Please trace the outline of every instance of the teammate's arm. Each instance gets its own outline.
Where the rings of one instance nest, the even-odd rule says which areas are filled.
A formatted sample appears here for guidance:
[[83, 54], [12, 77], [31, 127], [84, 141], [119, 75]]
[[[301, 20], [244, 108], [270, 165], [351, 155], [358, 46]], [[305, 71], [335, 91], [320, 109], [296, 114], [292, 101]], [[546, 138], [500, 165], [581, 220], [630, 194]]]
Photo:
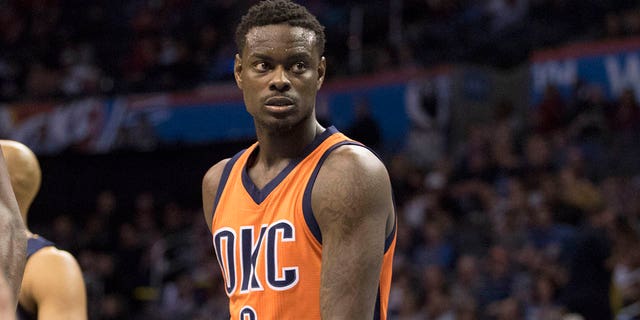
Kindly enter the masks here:
[[393, 219], [393, 206], [390, 183], [387, 171], [381, 161], [365, 148], [353, 146], [345, 146], [337, 149], [328, 157], [320, 170], [312, 191], [312, 208], [322, 234], [322, 263], [320, 297], [320, 303], [322, 319], [373, 319], [386, 236], [390, 219]]
[[17, 302], [16, 298], [20, 288], [25, 264], [26, 246], [27, 240], [26, 229], [22, 219], [16, 199], [12, 189], [11, 184], [4, 157], [0, 149], [0, 260], [1, 274], [5, 275], [12, 294], [12, 303], [15, 309]]
[[16, 311], [15, 305], [12, 300], [14, 300], [9, 287], [7, 283], [3, 273], [0, 271], [0, 319], [4, 319], [11, 320], [15, 319]]
[[211, 232], [213, 213], [213, 207], [219, 183], [225, 166], [229, 159], [226, 159], [219, 162], [210, 168], [205, 175], [203, 179], [202, 186], [202, 190], [203, 212], [206, 223]]
[[23, 292], [34, 300], [25, 303], [34, 303], [37, 307], [38, 319], [65, 320], [87, 320], [87, 302], [85, 286], [81, 270], [75, 258], [68, 252], [51, 247], [47, 247], [40, 250], [31, 256], [27, 263], [22, 291], [20, 296], [23, 300]]

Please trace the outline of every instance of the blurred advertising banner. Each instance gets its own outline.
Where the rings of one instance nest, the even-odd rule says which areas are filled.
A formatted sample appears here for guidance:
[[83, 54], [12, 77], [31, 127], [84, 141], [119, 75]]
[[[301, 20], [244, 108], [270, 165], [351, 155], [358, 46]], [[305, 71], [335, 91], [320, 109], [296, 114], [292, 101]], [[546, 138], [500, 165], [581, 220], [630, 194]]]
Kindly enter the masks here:
[[109, 117], [110, 109], [110, 104], [106, 101], [94, 99], [85, 99], [66, 104], [59, 104], [37, 103], [5, 106], [0, 109], [0, 137], [20, 141], [31, 147], [37, 153], [44, 154], [57, 153], [72, 147], [82, 151], [94, 151]]
[[[25, 103], [0, 106], [0, 138], [12, 139], [28, 144], [37, 154], [54, 154], [68, 151], [82, 153], [105, 153], [117, 150], [151, 151], [161, 147], [177, 147], [215, 142], [238, 141], [253, 139], [255, 132], [252, 119], [245, 109], [241, 93], [234, 84], [218, 84], [204, 86], [190, 91], [126, 96], [109, 99], [88, 98], [64, 103]], [[404, 107], [406, 91], [419, 83], [429, 83], [428, 79], [436, 77], [441, 80], [447, 69], [428, 72], [414, 69], [389, 72], [363, 77], [343, 79], [327, 83], [318, 94], [317, 113], [319, 118], [346, 132], [360, 115], [356, 110], [365, 104], [370, 114], [379, 125], [384, 144], [396, 147], [403, 145], [411, 120]], [[448, 88], [439, 85], [434, 87], [440, 96], [446, 96]]]
[[0, 107], [0, 137], [20, 141], [31, 147], [37, 154], [54, 154], [66, 151], [72, 151], [82, 153], [103, 153], [121, 149], [131, 149], [139, 151], [150, 151], [162, 145], [194, 144], [226, 139], [244, 139], [254, 136], [252, 119], [246, 114], [240, 97], [229, 90], [231, 86], [219, 86], [214, 90], [194, 90], [187, 93], [156, 94], [127, 96], [113, 99], [84, 99], [66, 103], [38, 103], [7, 105]]
[[633, 89], [640, 99], [640, 37], [598, 42], [574, 44], [554, 49], [537, 51], [531, 57], [531, 95], [533, 105], [539, 104], [547, 86], [554, 85], [564, 97], [572, 95], [577, 84], [592, 86], [598, 87], [607, 98], [616, 99], [624, 89]]

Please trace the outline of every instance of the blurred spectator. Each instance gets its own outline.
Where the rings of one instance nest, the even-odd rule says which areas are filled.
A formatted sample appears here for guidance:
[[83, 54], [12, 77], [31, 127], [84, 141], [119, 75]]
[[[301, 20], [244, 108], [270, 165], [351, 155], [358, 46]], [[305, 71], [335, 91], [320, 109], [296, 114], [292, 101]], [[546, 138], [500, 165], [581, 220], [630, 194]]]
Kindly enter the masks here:
[[640, 128], [640, 106], [637, 102], [635, 92], [631, 89], [626, 89], [621, 94], [618, 102], [611, 112], [610, 127], [617, 132], [637, 132], [638, 128]]
[[640, 8], [636, 8], [625, 11], [623, 14], [623, 18], [625, 25], [626, 30], [628, 34], [632, 35], [636, 35], [640, 34]]
[[622, 37], [625, 33], [624, 27], [624, 23], [621, 17], [615, 12], [608, 12], [605, 17], [605, 26], [604, 37], [613, 39]]
[[164, 319], [173, 319], [177, 318], [182, 319], [189, 319], [193, 318], [196, 311], [196, 303], [194, 300], [194, 285], [190, 276], [185, 274], [181, 274], [176, 277], [175, 281], [168, 282], [164, 288], [162, 300], [163, 316]]
[[425, 311], [425, 315], [427, 319], [442, 320], [452, 320], [456, 319], [454, 311], [452, 307], [449, 295], [443, 290], [433, 290], [428, 292], [428, 297], [426, 302]]
[[535, 108], [535, 113], [532, 125], [536, 132], [547, 135], [553, 133], [554, 131], [563, 127], [565, 119], [566, 105], [557, 88], [553, 85], [549, 84], [545, 89], [542, 100]]
[[417, 291], [418, 287], [416, 285], [412, 275], [406, 265], [402, 264], [395, 268], [394, 266], [394, 272], [389, 304], [390, 316], [394, 319], [419, 319], [423, 316], [419, 314], [420, 308], [418, 292]]
[[537, 320], [541, 319], [550, 320], [561, 320], [563, 316], [564, 310], [557, 301], [557, 292], [556, 285], [553, 280], [553, 279], [543, 274], [540, 274], [535, 278], [534, 282], [533, 302], [525, 309], [525, 320]]
[[407, 114], [410, 120], [410, 130], [408, 134], [407, 148], [407, 152], [416, 166], [422, 169], [427, 169], [443, 156], [447, 149], [447, 133], [449, 128], [450, 114], [448, 97], [445, 90], [439, 90], [444, 85], [443, 80], [432, 81], [419, 79], [411, 82], [407, 85], [405, 96], [405, 106]]
[[[551, 143], [541, 135], [537, 134], [531, 134], [525, 138], [523, 150], [523, 161], [522, 174], [523, 182], [528, 189], [536, 191], [532, 196], [532, 201], [540, 201], [544, 200], [545, 183], [554, 180], [553, 174], [557, 165], [556, 166]], [[551, 190], [547, 196], [555, 194], [556, 190]], [[555, 187], [554, 184], [550, 186]]]
[[80, 44], [75, 46], [70, 45], [63, 49], [60, 55], [60, 64], [62, 68], [63, 76], [61, 80], [61, 90], [63, 95], [67, 97], [79, 97], [87, 95], [95, 95], [100, 93], [102, 77], [101, 72], [98, 67], [94, 65], [94, 54], [89, 44]]
[[491, 31], [494, 33], [498, 33], [512, 28], [514, 24], [523, 22], [528, 13], [529, 1], [527, 0], [492, 0], [487, 1], [486, 8], [490, 21]]
[[423, 182], [423, 174], [419, 169], [412, 165], [408, 155], [401, 153], [397, 153], [392, 155], [391, 159], [389, 161], [390, 178], [393, 186], [394, 198], [400, 204], [404, 204], [420, 190], [422, 190]]
[[77, 231], [77, 227], [73, 219], [70, 215], [63, 215], [56, 216], [53, 220], [51, 228], [52, 236], [48, 237], [60, 247], [70, 252], [75, 255], [78, 251], [77, 243], [74, 235], [75, 235]]
[[640, 244], [640, 236], [626, 218], [622, 217], [617, 217], [612, 235], [613, 237], [613, 254], [610, 262], [613, 267], [613, 297], [615, 297], [613, 306], [622, 315], [618, 315], [618, 319], [631, 319], [640, 316], [640, 310], [638, 307], [640, 304], [640, 252], [636, 249]]
[[151, 151], [156, 149], [159, 143], [153, 122], [148, 113], [142, 112], [131, 114], [128, 118], [125, 125], [121, 126], [117, 136], [116, 145], [123, 149], [130, 149], [138, 151]]
[[612, 254], [612, 241], [610, 232], [613, 221], [613, 213], [607, 207], [595, 207], [588, 210], [585, 224], [578, 230], [568, 270], [569, 279], [562, 291], [561, 303], [570, 311], [582, 315], [586, 320], [611, 319], [613, 315], [610, 302], [610, 294], [612, 270], [608, 262]]
[[480, 292], [481, 278], [478, 259], [474, 256], [470, 255], [461, 255], [458, 259], [456, 265], [455, 273], [451, 282], [451, 296], [453, 305], [461, 312], [466, 312], [475, 313], [475, 310]]
[[488, 256], [483, 260], [482, 279], [478, 292], [479, 292], [478, 300], [481, 307], [482, 308], [492, 313], [492, 309], [499, 308], [500, 302], [508, 298], [511, 294], [511, 286], [513, 278], [509, 253], [504, 247], [498, 246], [494, 246], [489, 249]]
[[351, 138], [357, 141], [361, 142], [379, 152], [381, 147], [382, 139], [382, 135], [380, 127], [376, 120], [371, 113], [369, 102], [367, 100], [361, 99], [356, 102], [354, 108], [355, 118], [349, 127], [344, 132]]
[[430, 219], [426, 219], [423, 225], [422, 230], [423, 239], [416, 249], [415, 263], [420, 266], [436, 266], [440, 268], [448, 268], [453, 264], [454, 252], [454, 248], [451, 242], [447, 237], [449, 221], [443, 217], [434, 217]]
[[640, 105], [638, 104], [635, 91], [630, 89], [625, 89], [617, 100], [613, 102], [612, 109], [607, 113], [609, 116], [609, 125], [611, 133], [610, 142], [612, 146], [608, 159], [611, 167], [615, 168], [617, 174], [623, 175], [632, 173], [640, 153]]
[[494, 319], [500, 320], [522, 319], [524, 315], [523, 308], [521, 304], [516, 299], [510, 298], [506, 298], [506, 299], [498, 301], [489, 306], [488, 311], [488, 315]]

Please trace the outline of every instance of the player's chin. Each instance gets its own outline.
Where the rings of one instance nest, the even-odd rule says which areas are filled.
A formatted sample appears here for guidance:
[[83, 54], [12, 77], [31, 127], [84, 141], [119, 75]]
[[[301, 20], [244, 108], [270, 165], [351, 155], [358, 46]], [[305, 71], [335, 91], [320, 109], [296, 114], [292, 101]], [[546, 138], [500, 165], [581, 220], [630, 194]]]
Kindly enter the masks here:
[[296, 125], [300, 123], [300, 119], [295, 117], [291, 116], [289, 117], [272, 117], [268, 119], [264, 119], [264, 121], [261, 121], [261, 125], [266, 129], [271, 132], [276, 133], [285, 133], [293, 129]]

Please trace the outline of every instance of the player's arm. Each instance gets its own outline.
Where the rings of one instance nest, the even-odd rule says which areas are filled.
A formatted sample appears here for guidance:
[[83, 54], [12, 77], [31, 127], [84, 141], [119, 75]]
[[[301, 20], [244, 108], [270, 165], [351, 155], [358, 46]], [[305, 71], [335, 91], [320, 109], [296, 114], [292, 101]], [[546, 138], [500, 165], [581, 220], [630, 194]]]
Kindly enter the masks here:
[[11, 320], [15, 319], [16, 311], [15, 313], [16, 308], [13, 297], [11, 293], [10, 289], [2, 272], [0, 272], [0, 319], [4, 319]]
[[393, 206], [390, 183], [387, 171], [381, 161], [365, 148], [353, 146], [345, 146], [337, 149], [328, 157], [320, 170], [312, 191], [312, 208], [322, 234], [322, 264], [320, 298], [320, 304], [322, 319], [373, 319], [386, 236], [390, 219], [393, 219]]
[[37, 307], [38, 319], [57, 320], [87, 320], [87, 299], [85, 286], [81, 270], [75, 258], [68, 252], [51, 247], [47, 247], [40, 250], [30, 257], [27, 263], [21, 296], [26, 293]]
[[203, 179], [202, 186], [202, 190], [203, 212], [206, 223], [211, 232], [213, 213], [213, 207], [220, 180], [225, 166], [229, 159], [226, 159], [219, 162], [210, 168], [205, 175]]
[[27, 239], [26, 231], [12, 187], [3, 154], [0, 148], [0, 267], [2, 271], [11, 290], [12, 302], [15, 308], [17, 299], [15, 299], [19, 291], [25, 264], [25, 260]]

